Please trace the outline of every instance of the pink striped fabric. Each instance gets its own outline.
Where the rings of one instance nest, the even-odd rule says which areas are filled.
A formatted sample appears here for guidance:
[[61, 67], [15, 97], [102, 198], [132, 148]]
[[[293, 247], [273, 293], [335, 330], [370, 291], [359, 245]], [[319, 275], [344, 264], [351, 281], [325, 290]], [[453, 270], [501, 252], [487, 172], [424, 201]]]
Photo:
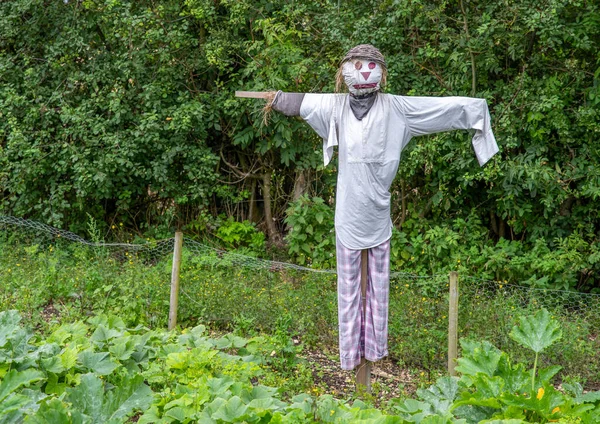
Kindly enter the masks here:
[[390, 239], [376, 247], [368, 249], [368, 278], [366, 296], [366, 311], [364, 324], [362, 318], [361, 285], [360, 279], [361, 269], [361, 250], [353, 250], [345, 248], [338, 239], [336, 243], [338, 286], [339, 345], [341, 368], [349, 371], [359, 365], [362, 357], [374, 362], [379, 360], [388, 355], [387, 341], [388, 335], [389, 275]]

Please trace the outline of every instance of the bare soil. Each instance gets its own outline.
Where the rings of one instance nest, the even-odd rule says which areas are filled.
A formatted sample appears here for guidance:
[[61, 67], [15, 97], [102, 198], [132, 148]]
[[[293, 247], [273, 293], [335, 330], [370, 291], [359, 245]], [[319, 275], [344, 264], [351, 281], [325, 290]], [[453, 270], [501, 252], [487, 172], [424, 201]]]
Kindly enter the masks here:
[[[304, 350], [299, 356], [307, 361], [307, 365], [311, 368], [315, 385], [325, 394], [330, 394], [337, 398], [344, 399], [364, 396], [356, 390], [355, 370], [347, 371], [341, 369], [336, 349], [326, 351], [318, 350]], [[418, 378], [408, 371], [398, 366], [393, 360], [387, 358], [372, 364], [371, 370], [371, 396], [367, 395], [376, 406], [383, 406], [390, 400], [395, 398], [412, 396], [417, 388]]]

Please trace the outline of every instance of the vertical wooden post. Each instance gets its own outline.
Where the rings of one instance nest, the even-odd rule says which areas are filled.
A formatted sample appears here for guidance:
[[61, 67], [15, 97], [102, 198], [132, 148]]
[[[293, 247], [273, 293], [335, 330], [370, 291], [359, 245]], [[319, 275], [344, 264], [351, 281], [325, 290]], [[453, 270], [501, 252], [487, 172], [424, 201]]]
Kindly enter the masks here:
[[[371, 363], [363, 357], [356, 373], [356, 390], [358, 391], [363, 390], [370, 394], [371, 390]], [[368, 254], [368, 250], [361, 250], [361, 286], [362, 318], [364, 324], [366, 315], [366, 298], [367, 280]], [[362, 337], [364, 337], [363, 333]]]
[[175, 234], [173, 258], [171, 280], [170, 303], [168, 326], [168, 330], [173, 330], [177, 323], [177, 314], [179, 291], [179, 280], [181, 257], [182, 252], [183, 236], [182, 232], [178, 231]]
[[449, 277], [449, 314], [448, 316], [449, 320], [448, 343], [448, 371], [451, 376], [457, 375], [455, 369], [458, 352], [458, 300], [459, 296], [458, 289], [458, 273], [455, 271], [451, 271]]

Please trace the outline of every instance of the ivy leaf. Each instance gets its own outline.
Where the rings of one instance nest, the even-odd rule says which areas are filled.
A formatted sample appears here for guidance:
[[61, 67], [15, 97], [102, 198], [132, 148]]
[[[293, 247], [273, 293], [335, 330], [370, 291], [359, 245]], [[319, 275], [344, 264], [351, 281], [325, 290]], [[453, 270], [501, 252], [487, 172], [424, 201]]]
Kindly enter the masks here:
[[533, 316], [520, 317], [520, 326], [514, 326], [509, 336], [519, 344], [532, 350], [536, 353], [540, 353], [562, 337], [562, 332], [557, 321], [551, 318], [549, 313], [546, 309], [542, 309]]
[[90, 370], [99, 375], [108, 375], [114, 371], [119, 365], [111, 360], [108, 352], [99, 352], [95, 353], [93, 352], [85, 351], [80, 353], [78, 359], [82, 366], [87, 369]]

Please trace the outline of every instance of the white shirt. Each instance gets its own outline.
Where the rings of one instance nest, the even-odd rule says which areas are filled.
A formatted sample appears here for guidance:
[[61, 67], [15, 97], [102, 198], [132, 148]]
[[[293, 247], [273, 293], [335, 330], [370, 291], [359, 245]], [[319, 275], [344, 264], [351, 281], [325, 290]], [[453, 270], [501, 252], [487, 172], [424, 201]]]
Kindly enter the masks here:
[[362, 120], [356, 119], [349, 106], [348, 94], [306, 94], [301, 104], [300, 115], [323, 139], [324, 164], [328, 165], [333, 155], [333, 147], [338, 146], [339, 165], [336, 200], [335, 225], [337, 237], [346, 248], [357, 250], [366, 249], [377, 246], [390, 238], [392, 233], [389, 189], [398, 169], [401, 153], [412, 137], [455, 129], [476, 129], [472, 142], [479, 163], [482, 167], [498, 150], [491, 126], [487, 104], [484, 99], [461, 97], [419, 97], [401, 96], [378, 93], [373, 106]]

